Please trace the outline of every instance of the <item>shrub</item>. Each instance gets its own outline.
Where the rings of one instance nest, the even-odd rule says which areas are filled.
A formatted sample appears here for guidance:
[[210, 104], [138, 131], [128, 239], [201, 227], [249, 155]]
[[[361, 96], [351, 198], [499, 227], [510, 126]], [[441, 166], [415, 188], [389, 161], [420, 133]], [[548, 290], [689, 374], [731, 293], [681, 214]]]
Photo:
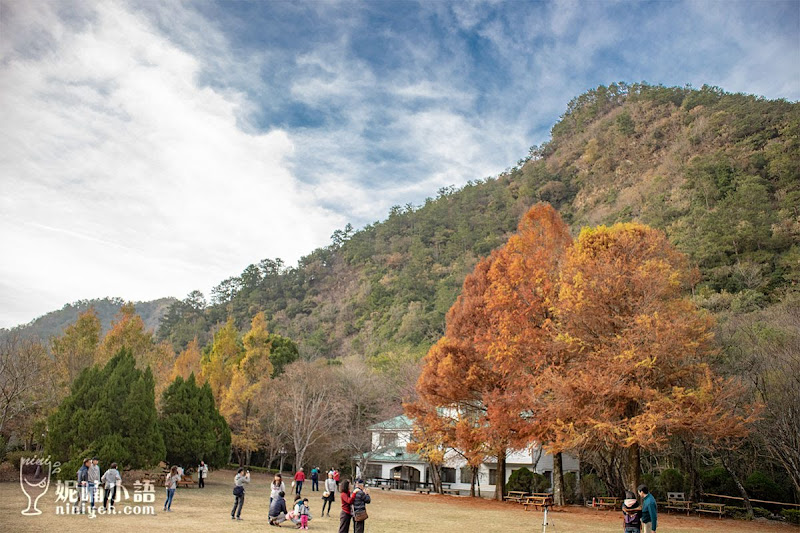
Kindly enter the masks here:
[[0, 464], [0, 482], [7, 482], [18, 481], [20, 475], [19, 464], [18, 462], [16, 467], [10, 463], [4, 462]]
[[533, 475], [532, 488], [532, 492], [540, 493], [547, 492], [551, 485], [549, 478], [541, 474], [535, 473]]
[[658, 480], [658, 484], [664, 494], [671, 492], [684, 492], [684, 477], [683, 473], [676, 469], [666, 469], [660, 473]]
[[532, 490], [534, 482], [534, 475], [530, 470], [525, 467], [523, 467], [513, 471], [508, 480], [507, 486], [507, 490], [512, 491], [537, 492]]
[[[747, 519], [746, 510], [744, 507], [734, 506], [730, 506], [726, 505], [725, 510], [727, 514], [736, 519], [745, 520]], [[769, 510], [759, 507], [753, 507], [754, 518], [771, 518], [772, 514]]]
[[796, 525], [800, 525], [800, 510], [792, 509], [785, 509], [781, 511], [781, 514], [787, 522]]
[[755, 471], [744, 481], [744, 485], [750, 497], [770, 501], [784, 501], [788, 498], [784, 490], [769, 476], [763, 472], [759, 471]]
[[607, 489], [603, 481], [595, 474], [586, 474], [580, 478], [580, 489], [584, 499], [591, 499], [592, 497], [607, 496]]
[[564, 496], [566, 503], [571, 504], [578, 502], [578, 495], [577, 476], [575, 472], [568, 472], [564, 474]]
[[23, 451], [13, 451], [7, 453], [5, 461], [16, 467], [17, 471], [20, 466], [20, 462], [21, 458], [34, 458], [32, 457], [44, 458], [43, 452]]
[[717, 466], [701, 472], [701, 477], [703, 492], [710, 494], [738, 495], [739, 493], [732, 479], [722, 466]]

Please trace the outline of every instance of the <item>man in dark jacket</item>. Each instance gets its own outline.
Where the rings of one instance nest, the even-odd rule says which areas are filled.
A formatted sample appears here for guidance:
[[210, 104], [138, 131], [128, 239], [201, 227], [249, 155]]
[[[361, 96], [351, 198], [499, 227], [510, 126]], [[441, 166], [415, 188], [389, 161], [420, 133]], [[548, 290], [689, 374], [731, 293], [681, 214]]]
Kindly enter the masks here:
[[285, 516], [288, 511], [287, 511], [285, 499], [285, 492], [281, 491], [273, 500], [270, 506], [268, 516], [268, 521], [271, 526], [277, 526], [282, 522], [286, 520]]
[[[82, 465], [77, 472], [77, 480], [78, 500], [77, 504], [80, 508], [80, 513], [82, 514], [86, 511], [86, 506], [89, 494], [88, 493], [89, 470], [90, 460], [85, 458]], [[75, 510], [77, 513], [77, 508]]]
[[366, 505], [371, 502], [370, 496], [366, 490], [362, 479], [358, 479], [356, 482], [356, 488], [353, 493], [353, 503], [354, 525], [354, 533], [364, 533], [365, 529], [365, 521], [358, 521], [354, 519], [356, 518], [360, 512], [366, 512]]

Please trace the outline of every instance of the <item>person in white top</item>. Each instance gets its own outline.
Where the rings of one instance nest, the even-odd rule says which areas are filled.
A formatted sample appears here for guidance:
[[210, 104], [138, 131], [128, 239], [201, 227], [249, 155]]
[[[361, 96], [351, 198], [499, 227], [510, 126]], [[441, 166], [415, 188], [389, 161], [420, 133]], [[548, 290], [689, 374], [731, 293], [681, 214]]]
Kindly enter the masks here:
[[166, 478], [165, 484], [167, 491], [167, 498], [164, 505], [164, 511], [171, 512], [171, 504], [173, 500], [175, 491], [177, 486], [177, 482], [181, 480], [181, 477], [178, 473], [178, 469], [176, 466], [172, 466], [170, 471]]
[[325, 507], [327, 503], [328, 509], [327, 516], [330, 516], [330, 512], [332, 504], [335, 500], [335, 494], [337, 486], [335, 481], [333, 472], [329, 472], [326, 480], [324, 485], [325, 491], [323, 494], [323, 505], [322, 512], [321, 516], [325, 516]]
[[201, 461], [198, 470], [198, 488], [204, 488], [205, 480], [207, 476], [208, 472], [208, 468], [203, 461]]
[[270, 486], [271, 490], [270, 501], [270, 505], [273, 500], [277, 497], [280, 492], [285, 492], [285, 485], [282, 479], [281, 474], [275, 474], [273, 481]]

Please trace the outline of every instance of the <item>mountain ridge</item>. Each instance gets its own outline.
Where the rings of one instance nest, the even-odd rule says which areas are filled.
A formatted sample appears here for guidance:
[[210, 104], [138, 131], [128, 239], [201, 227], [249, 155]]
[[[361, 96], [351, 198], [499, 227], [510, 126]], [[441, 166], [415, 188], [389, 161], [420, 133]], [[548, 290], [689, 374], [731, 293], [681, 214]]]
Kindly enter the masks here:
[[264, 259], [213, 288], [209, 305], [199, 292], [169, 304], [157, 333], [179, 350], [195, 337], [207, 344], [215, 328], [230, 315], [242, 330], [256, 312], [266, 311], [271, 331], [296, 339], [305, 358], [335, 357], [357, 352], [384, 362], [398, 356], [421, 356], [443, 331], [445, 314], [459, 292], [463, 279], [478, 259], [503, 242], [529, 206], [540, 200], [554, 204], [576, 234], [582, 226], [637, 220], [661, 229], [697, 265], [702, 277], [695, 294], [698, 303], [715, 313], [756, 309], [768, 305], [800, 282], [800, 108], [797, 103], [724, 92], [716, 87], [690, 88], [618, 83], [593, 89], [573, 99], [561, 119], [553, 126], [550, 140], [497, 177], [470, 181], [461, 188], [444, 187], [421, 205], [392, 206], [387, 218], [354, 232], [350, 226], [334, 233], [331, 245], [314, 250], [291, 268], [278, 259]]

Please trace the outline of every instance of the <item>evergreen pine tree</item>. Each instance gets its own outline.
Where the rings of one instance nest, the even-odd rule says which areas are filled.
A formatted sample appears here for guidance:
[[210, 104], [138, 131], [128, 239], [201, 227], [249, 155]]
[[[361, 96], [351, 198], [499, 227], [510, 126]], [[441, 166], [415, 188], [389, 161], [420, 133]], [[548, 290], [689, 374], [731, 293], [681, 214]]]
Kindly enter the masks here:
[[46, 439], [46, 450], [54, 459], [64, 462], [61, 473], [62, 479], [72, 478], [83, 458], [97, 456], [103, 466], [115, 462], [126, 468], [142, 468], [154, 465], [165, 458], [163, 438], [159, 429], [154, 399], [154, 380], [149, 368], [143, 372], [136, 368], [136, 363], [131, 351], [123, 348], [101, 368], [97, 365], [84, 370], [72, 385], [70, 394], [48, 420], [48, 431]]
[[231, 435], [228, 425], [216, 407], [210, 386], [206, 383], [201, 387], [197, 387], [193, 372], [186, 381], [179, 375], [164, 392], [160, 424], [166, 447], [167, 461], [172, 464], [192, 465], [202, 460], [213, 466], [220, 466], [226, 463], [230, 455]]

